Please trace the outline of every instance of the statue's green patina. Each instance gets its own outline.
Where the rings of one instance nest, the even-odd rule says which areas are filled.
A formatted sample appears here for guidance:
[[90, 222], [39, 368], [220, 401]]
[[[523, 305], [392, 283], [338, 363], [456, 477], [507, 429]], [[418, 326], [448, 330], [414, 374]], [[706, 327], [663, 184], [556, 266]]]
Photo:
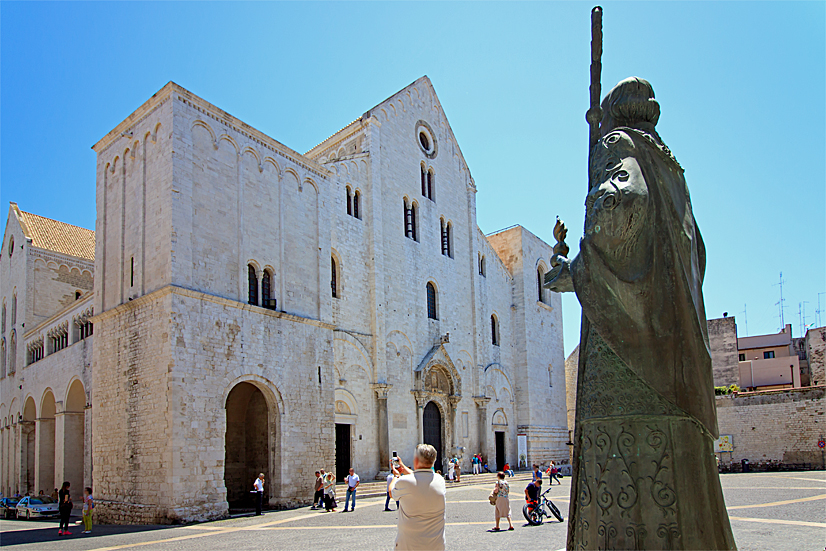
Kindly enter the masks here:
[[576, 291], [584, 316], [580, 347], [573, 474], [567, 549], [735, 549], [712, 447], [718, 432], [702, 285], [705, 268], [705, 248], [693, 215], [683, 170], [655, 129], [661, 111], [649, 83], [636, 77], [621, 81], [602, 102], [602, 118], [590, 159], [585, 228], [578, 256], [572, 260], [556, 254], [545, 287], [558, 292]]

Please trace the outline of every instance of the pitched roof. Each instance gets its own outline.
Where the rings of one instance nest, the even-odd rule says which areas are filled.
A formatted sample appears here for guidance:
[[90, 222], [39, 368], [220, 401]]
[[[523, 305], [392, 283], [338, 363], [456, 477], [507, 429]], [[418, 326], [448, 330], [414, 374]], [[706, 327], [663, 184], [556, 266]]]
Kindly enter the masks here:
[[95, 232], [90, 230], [23, 211], [18, 209], [19, 217], [24, 232], [32, 241], [32, 246], [60, 253], [93, 261], [95, 257]]

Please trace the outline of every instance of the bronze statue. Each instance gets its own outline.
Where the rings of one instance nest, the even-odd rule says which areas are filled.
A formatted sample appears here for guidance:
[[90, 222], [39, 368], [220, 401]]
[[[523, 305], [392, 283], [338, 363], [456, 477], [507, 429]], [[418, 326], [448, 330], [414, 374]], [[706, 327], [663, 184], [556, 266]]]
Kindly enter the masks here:
[[[632, 77], [617, 84], [601, 103], [602, 116], [589, 158], [589, 190], [586, 200], [585, 229], [578, 256], [572, 260], [556, 252], [545, 287], [557, 292], [576, 292], [583, 314], [578, 377], [574, 464], [567, 549], [735, 549], [712, 446], [718, 434], [711, 364], [702, 291], [706, 251], [693, 214], [683, 170], [655, 129], [661, 111], [649, 82]], [[599, 110], [589, 110], [589, 122]], [[564, 237], [564, 226], [554, 233]]]

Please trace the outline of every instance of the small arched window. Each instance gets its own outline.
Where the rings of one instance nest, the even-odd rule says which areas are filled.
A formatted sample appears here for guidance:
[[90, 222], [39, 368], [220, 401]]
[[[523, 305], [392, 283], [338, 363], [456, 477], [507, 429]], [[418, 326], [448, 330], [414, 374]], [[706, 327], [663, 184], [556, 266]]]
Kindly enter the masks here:
[[435, 285], [431, 282], [428, 282], [426, 287], [427, 299], [427, 306], [428, 318], [434, 320], [438, 319], [437, 306], [437, 301]]
[[15, 237], [11, 236], [9, 241], [8, 252], [9, 258], [11, 258], [13, 254], [14, 250], [14, 238]]
[[0, 340], [0, 378], [6, 377], [6, 350], [5, 337]]
[[544, 284], [544, 275], [545, 275], [543, 267], [539, 266], [537, 269], [537, 283], [538, 301], [545, 303], [545, 295], [543, 286]]
[[353, 197], [353, 216], [357, 219], [361, 219], [360, 210], [360, 191], [356, 190]]
[[12, 300], [11, 309], [11, 326], [13, 329], [16, 323], [17, 313], [17, 297], [16, 292], [13, 296]]
[[484, 255], [481, 255], [479, 261], [479, 274], [484, 277], [486, 276], [486, 259]]
[[275, 310], [276, 306], [275, 299], [273, 299], [272, 294], [273, 280], [272, 273], [269, 269], [265, 269], [262, 274], [262, 280], [261, 284], [262, 292], [262, 306], [269, 309]]
[[331, 290], [333, 298], [338, 298], [339, 294], [338, 287], [338, 268], [337, 263], [335, 257], [331, 257]]
[[17, 345], [16, 338], [16, 334], [14, 330], [12, 330], [10, 341], [9, 353], [8, 366], [8, 373], [11, 374], [15, 373], [16, 369], [16, 351]]
[[427, 172], [426, 185], [426, 191], [427, 191], [426, 195], [428, 199], [433, 200], [434, 175], [433, 169], [429, 169]]
[[422, 195], [426, 197], [427, 197], [427, 185], [426, 180], [427, 178], [426, 173], [427, 175], [426, 169], [424, 164], [422, 164], [420, 168], [421, 178], [421, 185]]
[[346, 186], [346, 206], [348, 215], [353, 215], [353, 200], [351, 188], [348, 186]]
[[448, 221], [446, 231], [447, 241], [446, 239], [447, 247], [447, 256], [453, 259], [453, 229], [452, 222]]
[[0, 329], [0, 333], [5, 334], [6, 328], [6, 307], [5, 300], [2, 305], [2, 325]]
[[499, 332], [498, 321], [495, 315], [491, 315], [490, 319], [491, 325], [491, 333], [492, 345], [499, 346]]
[[444, 218], [440, 218], [441, 254], [447, 257], [448, 251], [448, 242], [447, 227]]
[[404, 212], [405, 232], [405, 236], [417, 242], [417, 206], [415, 202], [409, 203], [407, 197], [404, 200]]
[[252, 264], [248, 264], [248, 303], [252, 305], [258, 305], [258, 283], [257, 272], [255, 268]]

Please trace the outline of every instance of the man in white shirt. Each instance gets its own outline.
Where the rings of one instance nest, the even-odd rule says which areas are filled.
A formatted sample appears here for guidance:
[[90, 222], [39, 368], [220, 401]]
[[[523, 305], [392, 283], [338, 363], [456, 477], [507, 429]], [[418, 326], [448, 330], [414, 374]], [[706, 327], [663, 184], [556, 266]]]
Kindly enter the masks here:
[[397, 476], [390, 484], [390, 490], [393, 498], [399, 502], [398, 508], [399, 514], [398, 533], [395, 545], [395, 550], [424, 550], [443, 551], [445, 547], [445, 498], [446, 488], [444, 478], [433, 471], [432, 466], [438, 454], [433, 446], [426, 444], [419, 444], [415, 451], [413, 472], [399, 459], [399, 468], [392, 467], [393, 474]]
[[356, 490], [360, 482], [359, 476], [354, 472], [354, 468], [350, 467], [349, 474], [345, 479], [348, 486], [346, 494], [345, 507], [343, 512], [348, 512], [348, 508], [351, 496], [352, 496], [352, 505], [349, 510], [354, 512], [356, 497]]
[[254, 481], [254, 491], [256, 503], [256, 511], [255, 515], [258, 516], [262, 514], [262, 509], [264, 490], [264, 473], [260, 473], [258, 478]]

